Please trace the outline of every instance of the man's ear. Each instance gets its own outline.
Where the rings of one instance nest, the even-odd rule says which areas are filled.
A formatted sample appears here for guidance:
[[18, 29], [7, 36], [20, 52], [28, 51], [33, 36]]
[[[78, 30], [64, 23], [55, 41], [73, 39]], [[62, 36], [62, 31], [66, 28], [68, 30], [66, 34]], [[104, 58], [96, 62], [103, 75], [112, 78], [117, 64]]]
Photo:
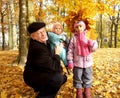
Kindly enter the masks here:
[[35, 37], [33, 33], [29, 35], [31, 36], [30, 37], [33, 39], [35, 39]]

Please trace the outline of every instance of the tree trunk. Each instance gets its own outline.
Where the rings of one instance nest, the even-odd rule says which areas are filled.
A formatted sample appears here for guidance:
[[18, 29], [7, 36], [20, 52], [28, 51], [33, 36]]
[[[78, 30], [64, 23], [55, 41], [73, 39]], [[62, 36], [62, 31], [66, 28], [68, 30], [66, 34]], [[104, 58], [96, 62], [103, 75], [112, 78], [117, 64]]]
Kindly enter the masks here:
[[118, 25], [120, 18], [119, 20], [120, 13], [119, 15], [120, 12], [118, 12], [118, 13], [115, 24], [115, 29], [114, 42], [114, 47], [117, 48], [117, 37], [118, 29]]
[[12, 31], [11, 18], [11, 14], [10, 5], [8, 3], [8, 12], [7, 10], [8, 16], [8, 29], [9, 27], [8, 32], [9, 32], [8, 35], [8, 45], [9, 49], [13, 49], [13, 39], [12, 41], [13, 37], [12, 39], [13, 35]]
[[5, 34], [4, 29], [5, 27], [4, 22], [4, 18], [6, 14], [5, 14], [3, 10], [2, 12], [2, 5], [3, 7], [2, 2], [1, 0], [0, 5], [1, 5], [0, 8], [1, 20], [0, 18], [1, 26], [2, 38], [2, 50], [5, 50]]
[[115, 29], [114, 42], [114, 47], [117, 48], [117, 37], [118, 25], [115, 25]]
[[112, 42], [113, 38], [113, 23], [112, 21], [111, 28], [110, 39], [109, 43], [109, 47], [112, 48], [113, 46]]
[[8, 46], [9, 44], [9, 49], [16, 49], [17, 47], [17, 36], [16, 38], [17, 34], [17, 30], [16, 25], [15, 19], [16, 21], [15, 17], [15, 13], [14, 8], [15, 10], [14, 5], [14, 0], [11, 0], [8, 5], [8, 16], [9, 22], [8, 20], [9, 26], [8, 24], [9, 28], [9, 42]]
[[18, 65], [23, 66], [25, 65], [27, 54], [27, 21], [26, 23], [27, 19], [27, 6], [26, 8], [27, 3], [26, 5], [27, 0], [20, 0], [19, 3], [20, 10], [19, 15], [19, 54], [18, 61]]
[[100, 14], [100, 33], [99, 31], [100, 37], [100, 48], [104, 47], [103, 46], [103, 41], [102, 28], [102, 14]]
[[12, 38], [13, 43], [13, 47], [12, 47], [14, 50], [17, 46], [17, 33], [15, 19], [15, 12], [14, 8], [15, 10], [14, 5], [14, 0], [10, 0], [11, 14], [11, 21], [12, 25], [11, 23], [12, 27], [12, 31], [13, 39]]
[[2, 50], [5, 50], [5, 39], [4, 26], [4, 15], [1, 19], [2, 27], [1, 26], [2, 30]]

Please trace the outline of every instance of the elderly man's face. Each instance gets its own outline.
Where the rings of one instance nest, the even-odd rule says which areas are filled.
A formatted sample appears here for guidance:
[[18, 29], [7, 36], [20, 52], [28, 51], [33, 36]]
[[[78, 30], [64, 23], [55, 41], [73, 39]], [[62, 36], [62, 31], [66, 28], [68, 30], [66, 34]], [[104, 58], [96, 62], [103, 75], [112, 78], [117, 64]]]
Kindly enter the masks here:
[[42, 43], [47, 43], [45, 42], [49, 39], [48, 38], [45, 28], [44, 27], [40, 29], [35, 32], [34, 32], [30, 35], [33, 40], [36, 40]]

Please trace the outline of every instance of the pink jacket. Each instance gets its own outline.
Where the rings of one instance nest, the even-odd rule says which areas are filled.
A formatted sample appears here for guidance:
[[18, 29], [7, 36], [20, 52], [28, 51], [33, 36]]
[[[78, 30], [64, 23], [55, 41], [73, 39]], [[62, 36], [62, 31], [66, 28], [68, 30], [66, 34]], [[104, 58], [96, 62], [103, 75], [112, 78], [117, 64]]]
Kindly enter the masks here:
[[92, 52], [94, 52], [98, 47], [97, 41], [95, 40], [90, 40], [91, 43], [93, 43], [91, 47], [89, 43], [85, 43], [89, 45], [88, 46], [90, 49], [90, 54], [89, 54], [86, 56], [82, 56], [78, 55], [78, 49], [76, 45], [78, 44], [76, 44], [77, 42], [77, 36], [75, 35], [71, 38], [70, 43], [68, 49], [67, 58], [68, 62], [68, 66], [69, 68], [69, 64], [74, 64], [72, 65], [78, 67], [82, 68], [86, 68], [92, 66], [93, 62], [92, 56]]

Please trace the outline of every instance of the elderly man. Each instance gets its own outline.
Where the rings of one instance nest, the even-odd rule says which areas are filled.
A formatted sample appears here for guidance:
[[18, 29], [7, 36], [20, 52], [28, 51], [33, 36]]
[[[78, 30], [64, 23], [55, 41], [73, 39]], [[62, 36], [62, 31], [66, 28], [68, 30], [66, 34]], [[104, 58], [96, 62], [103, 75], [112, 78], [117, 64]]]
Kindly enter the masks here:
[[24, 78], [25, 83], [29, 86], [33, 88], [34, 90], [39, 92], [39, 93], [36, 98], [55, 98], [56, 95], [60, 88], [67, 80], [67, 78], [65, 74], [63, 74], [62, 68], [60, 64], [60, 57], [59, 55], [62, 49], [62, 47], [60, 46], [55, 47], [55, 54], [52, 54], [51, 51], [50, 46], [47, 40], [48, 40], [48, 37], [45, 28], [45, 23], [43, 22], [32, 22], [28, 27], [28, 31], [30, 34], [30, 40], [28, 53], [27, 60], [23, 76]]

